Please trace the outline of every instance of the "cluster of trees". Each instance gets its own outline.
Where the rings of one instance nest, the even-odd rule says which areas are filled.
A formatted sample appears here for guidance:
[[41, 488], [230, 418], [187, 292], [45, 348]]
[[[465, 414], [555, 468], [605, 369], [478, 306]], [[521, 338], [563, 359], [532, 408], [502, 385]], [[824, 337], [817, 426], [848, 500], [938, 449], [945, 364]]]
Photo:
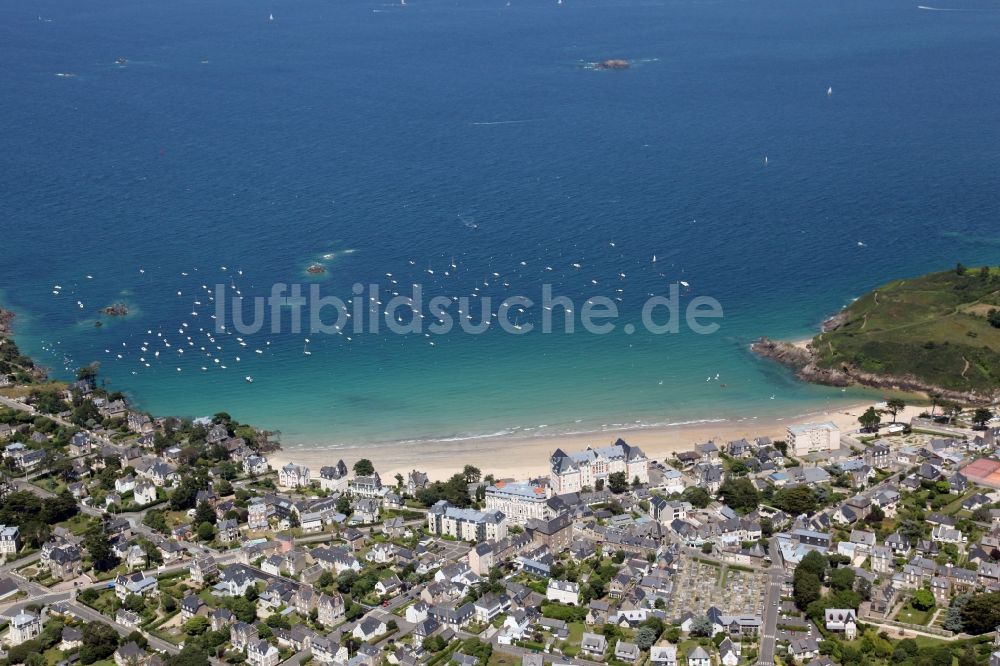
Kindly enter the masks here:
[[[817, 622], [822, 621], [826, 608], [858, 608], [863, 596], [857, 591], [854, 571], [846, 566], [830, 568], [831, 561], [817, 551], [810, 551], [796, 567], [793, 576], [794, 599], [797, 607], [805, 612]], [[825, 596], [821, 595], [824, 581], [829, 585], [829, 593]], [[837, 564], [842, 561], [838, 557]]]
[[93, 568], [99, 572], [109, 571], [115, 567], [119, 561], [113, 550], [108, 536], [103, 526], [99, 521], [95, 521], [88, 529], [84, 536], [83, 545], [90, 557]]
[[958, 611], [962, 624], [962, 629], [967, 633], [975, 635], [982, 634], [993, 630], [1000, 625], [1000, 592], [990, 592], [973, 595], [963, 600]]
[[444, 482], [436, 481], [417, 491], [416, 499], [426, 506], [430, 506], [442, 499], [457, 507], [464, 508], [471, 506], [472, 500], [469, 495], [468, 482], [463, 474], [457, 473]]
[[876, 432], [881, 422], [881, 414], [871, 405], [862, 415], [858, 417], [858, 421], [862, 427], [862, 430], [866, 432]]
[[706, 508], [711, 501], [711, 497], [705, 489], [698, 486], [688, 486], [681, 494], [682, 499], [697, 508]]
[[748, 478], [742, 477], [733, 478], [730, 474], [721, 486], [718, 493], [724, 503], [738, 513], [745, 514], [755, 510], [760, 502], [760, 493], [754, 485]]
[[76, 501], [70, 493], [65, 491], [53, 498], [43, 499], [27, 491], [15, 491], [6, 494], [0, 501], [0, 524], [17, 525], [24, 541], [33, 547], [39, 547], [49, 538], [52, 525], [68, 519], [77, 514], [79, 509]]
[[819, 502], [815, 491], [812, 487], [805, 485], [780, 488], [774, 491], [770, 504], [792, 515], [809, 514], [816, 510]]

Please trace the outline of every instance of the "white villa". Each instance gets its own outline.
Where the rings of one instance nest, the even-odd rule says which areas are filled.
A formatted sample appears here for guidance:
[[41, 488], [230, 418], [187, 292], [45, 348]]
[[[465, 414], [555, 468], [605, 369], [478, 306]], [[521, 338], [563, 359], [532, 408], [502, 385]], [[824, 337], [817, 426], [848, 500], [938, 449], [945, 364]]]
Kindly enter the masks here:
[[547, 586], [546, 598], [551, 601], [559, 602], [564, 604], [579, 605], [579, 585], [575, 582], [550, 579]]
[[309, 468], [304, 466], [288, 463], [279, 470], [278, 477], [278, 482], [280, 486], [287, 488], [294, 488], [308, 486], [310, 482], [310, 472]]

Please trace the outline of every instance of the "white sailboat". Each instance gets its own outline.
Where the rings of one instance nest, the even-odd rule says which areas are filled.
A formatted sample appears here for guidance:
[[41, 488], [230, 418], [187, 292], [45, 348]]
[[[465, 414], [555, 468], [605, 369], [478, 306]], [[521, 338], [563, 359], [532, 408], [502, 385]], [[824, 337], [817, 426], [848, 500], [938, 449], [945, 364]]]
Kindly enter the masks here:
[[312, 352], [308, 350], [308, 345], [310, 341], [307, 337], [305, 340], [304, 350], [303, 353], [308, 356], [312, 354]]
[[270, 13], [268, 18], [269, 22], [273, 22], [274, 20], [274, 18], [273, 13]]
[[830, 86], [829, 88], [828, 86], [827, 94], [828, 96], [832, 96], [833, 92], [832, 86]]

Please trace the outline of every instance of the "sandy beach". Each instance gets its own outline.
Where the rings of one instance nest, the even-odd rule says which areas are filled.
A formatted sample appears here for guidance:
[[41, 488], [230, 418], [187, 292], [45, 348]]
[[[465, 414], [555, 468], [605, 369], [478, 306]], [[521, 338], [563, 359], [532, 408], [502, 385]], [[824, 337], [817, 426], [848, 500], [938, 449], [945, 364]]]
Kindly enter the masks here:
[[[674, 452], [691, 448], [694, 444], [711, 440], [718, 442], [762, 436], [783, 439], [788, 426], [792, 424], [832, 420], [845, 434], [858, 429], [858, 416], [874, 403], [865, 402], [837, 411], [811, 413], [782, 419], [727, 421], [661, 428], [599, 432], [573, 435], [523, 438], [491, 438], [458, 442], [422, 442], [418, 445], [390, 445], [348, 449], [317, 449], [297, 448], [279, 451], [268, 458], [274, 470], [289, 462], [307, 465], [317, 477], [321, 466], [334, 464], [342, 457], [349, 468], [360, 457], [371, 459], [382, 478], [388, 480], [397, 473], [405, 474], [413, 469], [427, 472], [432, 480], [444, 479], [469, 464], [477, 466], [486, 474], [491, 473], [498, 478], [522, 478], [548, 474], [548, 457], [557, 447], [570, 451], [611, 444], [620, 437], [629, 443], [641, 447], [652, 460], [666, 459]], [[924, 409], [910, 406], [897, 419], [907, 421]]]

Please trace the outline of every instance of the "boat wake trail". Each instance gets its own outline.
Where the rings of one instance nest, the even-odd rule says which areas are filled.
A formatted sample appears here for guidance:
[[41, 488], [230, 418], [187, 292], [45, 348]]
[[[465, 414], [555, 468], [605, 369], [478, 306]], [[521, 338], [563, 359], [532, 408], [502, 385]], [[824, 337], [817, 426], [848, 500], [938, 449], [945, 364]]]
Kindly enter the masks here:
[[468, 123], [473, 126], [482, 126], [503, 125], [522, 124], [540, 122], [541, 119], [522, 119], [518, 120], [485, 121], [472, 122]]

